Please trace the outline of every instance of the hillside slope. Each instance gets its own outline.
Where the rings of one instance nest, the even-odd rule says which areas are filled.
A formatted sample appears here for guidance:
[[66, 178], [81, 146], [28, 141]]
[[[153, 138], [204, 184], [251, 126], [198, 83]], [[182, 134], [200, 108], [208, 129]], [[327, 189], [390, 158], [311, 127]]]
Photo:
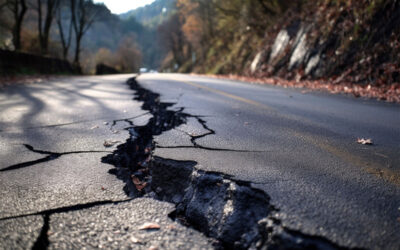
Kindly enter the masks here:
[[[348, 92], [358, 96], [365, 96], [400, 102], [400, 8], [400, 0], [323, 0], [311, 1], [307, 0], [289, 1], [260, 0], [228, 1], [217, 0], [210, 2], [202, 0], [177, 0], [177, 16], [170, 20], [168, 25], [164, 25], [163, 33], [171, 36], [171, 41], [178, 41], [182, 44], [179, 48], [169, 45], [170, 52], [164, 60], [162, 68], [167, 71], [190, 72], [223, 75], [237, 75], [250, 77], [258, 81], [265, 78], [279, 77], [285, 85], [295, 85], [303, 80], [299, 86], [328, 89], [333, 92]], [[323, 80], [326, 86], [320, 88], [315, 80], [319, 81]]]
[[293, 10], [288, 11], [282, 19], [287, 21], [282, 22], [268, 30], [262, 47], [258, 52], [251, 64], [246, 66], [250, 69], [248, 74], [256, 76], [278, 76], [290, 79], [332, 78], [336, 81], [348, 81], [356, 83], [365, 83], [379, 85], [391, 84], [400, 82], [400, 25], [400, 2], [391, 0], [377, 1], [361, 0], [357, 1], [321, 1], [317, 4], [308, 4], [298, 13]]

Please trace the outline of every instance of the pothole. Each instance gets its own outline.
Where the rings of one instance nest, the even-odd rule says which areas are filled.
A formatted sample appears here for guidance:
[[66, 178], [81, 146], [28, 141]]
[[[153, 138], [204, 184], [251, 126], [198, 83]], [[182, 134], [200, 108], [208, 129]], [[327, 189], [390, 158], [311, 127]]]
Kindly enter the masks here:
[[185, 113], [184, 109], [174, 110], [168, 109], [175, 104], [160, 102], [160, 95], [142, 87], [133, 78], [128, 80], [129, 87], [136, 92], [134, 100], [143, 102], [142, 108], [154, 116], [143, 126], [132, 126], [128, 128], [130, 136], [124, 144], [119, 145], [113, 153], [103, 157], [102, 161], [116, 167], [109, 172], [125, 182], [125, 192], [132, 198], [144, 196], [176, 204], [176, 210], [170, 214], [171, 218], [179, 221], [183, 224], [194, 228], [215, 240], [215, 247], [225, 249], [341, 249], [341, 247], [321, 237], [306, 235], [300, 232], [283, 227], [280, 221], [273, 216], [279, 210], [271, 205], [269, 196], [262, 191], [251, 187], [250, 183], [242, 181], [234, 180], [229, 176], [221, 173], [204, 171], [194, 168], [198, 164], [193, 161], [179, 161], [152, 156], [152, 154], [156, 146], [152, 138], [186, 123], [188, 117], [192, 117], [197, 119], [209, 133], [197, 136], [191, 140], [194, 148], [205, 150], [228, 150], [215, 148], [210, 149], [201, 147], [196, 143], [196, 139], [216, 133], [207, 126], [205, 121], [199, 117]]

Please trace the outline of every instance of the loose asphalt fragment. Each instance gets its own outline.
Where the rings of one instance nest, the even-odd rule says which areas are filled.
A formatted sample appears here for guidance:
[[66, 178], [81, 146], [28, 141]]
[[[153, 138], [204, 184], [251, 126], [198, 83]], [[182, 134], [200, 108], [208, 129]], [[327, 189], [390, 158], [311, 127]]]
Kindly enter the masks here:
[[[102, 158], [103, 162], [111, 164], [116, 167], [109, 172], [126, 183], [124, 190], [131, 198], [147, 197], [175, 204], [176, 209], [170, 213], [169, 217], [203, 233], [208, 237], [214, 240], [214, 248], [229, 249], [233, 248], [240, 249], [254, 248], [263, 249], [345, 249], [327, 239], [319, 236], [309, 235], [284, 227], [276, 215], [280, 210], [271, 204], [269, 195], [262, 191], [251, 187], [251, 183], [233, 179], [229, 176], [222, 173], [208, 172], [196, 169], [197, 162], [191, 161], [179, 161], [157, 157], [153, 157], [152, 152], [157, 146], [152, 138], [186, 123], [188, 118], [195, 118], [207, 132], [200, 135], [190, 135], [193, 148], [219, 151], [226, 151], [230, 149], [206, 148], [197, 144], [196, 140], [215, 133], [200, 116], [196, 116], [186, 113], [183, 108], [176, 110], [169, 110], [175, 103], [160, 102], [160, 95], [146, 89], [139, 85], [134, 77], [128, 81], [129, 86], [136, 91], [135, 100], [143, 102], [142, 109], [147, 111], [153, 116], [146, 125], [128, 128], [130, 136], [125, 143], [118, 145], [114, 152]], [[147, 183], [144, 187], [138, 184]]]

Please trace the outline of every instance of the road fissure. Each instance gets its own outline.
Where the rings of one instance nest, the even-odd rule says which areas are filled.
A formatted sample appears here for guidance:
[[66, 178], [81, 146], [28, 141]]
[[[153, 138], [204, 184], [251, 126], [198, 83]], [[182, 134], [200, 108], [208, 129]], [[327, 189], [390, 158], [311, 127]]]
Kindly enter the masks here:
[[[196, 143], [197, 139], [215, 134], [215, 131], [208, 127], [205, 120], [184, 112], [183, 108], [176, 110], [170, 110], [174, 103], [160, 102], [160, 95], [142, 87], [134, 77], [128, 81], [129, 86], [136, 92], [134, 100], [143, 102], [142, 109], [148, 111], [153, 116], [145, 126], [133, 126], [128, 129], [130, 136], [125, 143], [119, 145], [113, 153], [103, 157], [102, 161], [115, 167], [109, 172], [125, 182], [124, 190], [131, 198], [144, 197], [150, 197], [155, 199], [172, 203], [176, 205], [176, 210], [170, 214], [171, 218], [180, 221], [184, 225], [192, 227], [216, 240], [216, 248], [230, 249], [228, 248], [244, 249], [252, 247], [262, 249], [308, 249], [312, 248], [321, 249], [340, 249], [341, 247], [324, 238], [305, 234], [283, 227], [281, 221], [275, 217], [279, 210], [271, 204], [269, 195], [262, 191], [251, 187], [251, 183], [235, 180], [230, 176], [221, 173], [209, 172], [196, 169], [197, 161], [181, 161], [161, 158], [153, 155], [153, 151], [158, 147], [154, 141], [154, 137], [178, 127], [186, 123], [188, 118], [194, 118], [208, 131], [204, 134], [190, 137], [194, 148], [201, 146]], [[215, 148], [211, 150], [227, 150]]]

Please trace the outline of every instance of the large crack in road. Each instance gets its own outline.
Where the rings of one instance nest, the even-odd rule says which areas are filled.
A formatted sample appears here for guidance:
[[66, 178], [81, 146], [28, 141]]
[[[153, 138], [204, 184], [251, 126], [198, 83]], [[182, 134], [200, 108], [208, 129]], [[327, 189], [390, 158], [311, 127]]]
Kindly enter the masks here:
[[157, 145], [152, 138], [186, 123], [188, 118], [195, 118], [208, 133], [191, 137], [192, 147], [202, 150], [227, 151], [236, 151], [228, 149], [208, 148], [197, 144], [196, 140], [215, 133], [200, 116], [196, 116], [186, 113], [183, 108], [176, 110], [169, 109], [174, 103], [160, 102], [160, 95], [144, 88], [133, 78], [128, 80], [129, 87], [136, 92], [134, 100], [143, 102], [142, 109], [147, 111], [153, 116], [146, 125], [127, 127], [131, 136], [112, 153], [102, 158], [102, 161], [116, 167], [109, 172], [125, 182], [125, 192], [132, 198], [147, 196], [159, 200], [174, 203], [177, 209], [169, 215], [183, 224], [194, 228], [202, 232], [207, 236], [215, 239], [215, 248], [229, 248], [243, 249], [251, 248], [264, 249], [343, 249], [326, 238], [304, 234], [298, 231], [285, 228], [275, 214], [279, 210], [270, 203], [270, 197], [265, 192], [251, 187], [251, 183], [235, 180], [231, 176], [221, 173], [203, 171], [195, 168], [197, 163], [193, 161], [179, 161], [152, 156]]

